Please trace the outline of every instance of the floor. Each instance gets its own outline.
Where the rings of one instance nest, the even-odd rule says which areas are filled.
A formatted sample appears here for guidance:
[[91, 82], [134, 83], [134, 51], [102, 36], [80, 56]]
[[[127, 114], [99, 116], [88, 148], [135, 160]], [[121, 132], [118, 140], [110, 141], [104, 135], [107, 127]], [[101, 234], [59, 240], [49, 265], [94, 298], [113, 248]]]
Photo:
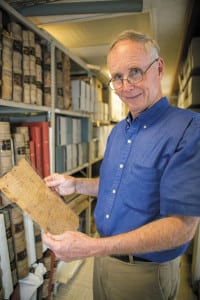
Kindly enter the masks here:
[[[54, 296], [54, 300], [93, 300], [92, 293], [92, 276], [93, 258], [89, 258], [84, 261], [80, 265], [78, 269], [68, 281], [66, 284], [62, 283], [57, 288], [56, 295]], [[190, 282], [191, 282], [191, 264], [189, 256], [183, 256], [181, 266], [181, 280], [180, 291], [177, 300], [197, 300], [197, 296], [193, 293]]]
[[92, 292], [92, 276], [93, 262], [93, 258], [89, 258], [85, 260], [84, 260], [76, 272], [72, 277], [72, 278], [68, 280], [68, 283], [64, 284], [63, 283], [58, 286], [56, 296], [52, 299], [57, 300], [91, 300], [93, 299]]
[[197, 300], [198, 298], [193, 292], [191, 285], [191, 256], [189, 255], [185, 255], [182, 257], [181, 266], [181, 279], [179, 293], [177, 299], [178, 300]]

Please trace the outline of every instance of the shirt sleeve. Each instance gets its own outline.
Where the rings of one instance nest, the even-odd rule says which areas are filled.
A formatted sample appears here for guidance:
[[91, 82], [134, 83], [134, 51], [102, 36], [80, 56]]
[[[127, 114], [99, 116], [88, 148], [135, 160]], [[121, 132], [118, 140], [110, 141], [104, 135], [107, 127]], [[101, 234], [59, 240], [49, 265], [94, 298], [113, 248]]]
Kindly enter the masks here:
[[186, 129], [182, 138], [174, 154], [171, 158], [164, 172], [161, 180], [160, 189], [160, 199], [161, 201], [160, 206], [161, 214], [168, 215], [174, 214], [186, 216], [200, 216], [200, 120], [199, 115], [193, 118], [193, 119]]

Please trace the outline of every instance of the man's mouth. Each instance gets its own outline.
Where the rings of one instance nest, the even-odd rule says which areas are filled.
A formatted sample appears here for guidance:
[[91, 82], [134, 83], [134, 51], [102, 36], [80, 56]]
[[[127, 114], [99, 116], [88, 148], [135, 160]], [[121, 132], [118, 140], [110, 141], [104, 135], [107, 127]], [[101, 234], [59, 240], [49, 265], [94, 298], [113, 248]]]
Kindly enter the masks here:
[[124, 97], [127, 99], [131, 99], [129, 100], [134, 99], [135, 99], [141, 96], [142, 94], [143, 93], [139, 93], [135, 95], [129, 95], [131, 96], [128, 95]]

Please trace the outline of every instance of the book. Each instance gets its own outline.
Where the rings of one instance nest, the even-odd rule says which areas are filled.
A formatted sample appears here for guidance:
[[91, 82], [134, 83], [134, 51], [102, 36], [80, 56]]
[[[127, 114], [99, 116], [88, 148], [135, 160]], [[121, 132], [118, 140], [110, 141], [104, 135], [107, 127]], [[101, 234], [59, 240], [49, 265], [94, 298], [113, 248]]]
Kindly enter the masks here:
[[41, 128], [39, 126], [33, 125], [35, 126], [29, 126], [30, 132], [30, 137], [33, 142], [34, 142], [35, 154], [35, 163], [36, 169], [38, 173], [41, 177], [43, 177], [42, 164], [42, 150], [41, 145], [42, 141], [41, 132]]
[[10, 264], [8, 248], [6, 234], [6, 230], [4, 220], [4, 215], [2, 214], [0, 214], [0, 237], [1, 241], [0, 246], [0, 256], [1, 258], [0, 263], [0, 267], [2, 270], [2, 274], [3, 274], [2, 278], [2, 282], [4, 291], [4, 299], [9, 299], [9, 298], [13, 291], [12, 275], [11, 274]]
[[45, 266], [47, 271], [44, 275], [43, 293], [43, 298], [46, 299], [51, 299], [51, 297], [53, 290], [53, 277], [55, 269], [54, 270], [55, 258], [55, 254], [49, 249], [47, 249], [44, 253], [43, 257], [44, 263]]
[[34, 143], [35, 147], [35, 152], [34, 150], [35, 156], [35, 160], [36, 168], [38, 172], [41, 177], [45, 177], [50, 175], [50, 160], [49, 139], [49, 127], [48, 122], [43, 121], [45, 122], [26, 122], [22, 124], [28, 126], [29, 125], [31, 138]]
[[36, 165], [35, 150], [35, 144], [33, 140], [31, 140], [29, 141], [30, 153], [30, 161], [32, 166], [36, 171]]
[[5, 229], [6, 233], [7, 243], [9, 255], [10, 267], [12, 278], [13, 287], [15, 285], [16, 285], [18, 279], [16, 263], [15, 253], [15, 249], [13, 237], [12, 232], [10, 216], [10, 212], [11, 206], [9, 205], [7, 205], [0, 210], [0, 215], [1, 213], [4, 217]]
[[35, 238], [34, 227], [32, 219], [31, 219], [27, 213], [23, 213], [24, 222], [25, 236], [26, 246], [27, 250], [28, 264], [29, 267], [36, 262], [36, 253]]
[[34, 220], [43, 230], [51, 232], [53, 234], [59, 234], [63, 233], [68, 230], [77, 230], [79, 222], [78, 217], [63, 201], [58, 195], [58, 194], [49, 189], [45, 183], [42, 179], [25, 159], [21, 159], [17, 166], [14, 166], [12, 170], [2, 177], [0, 179], [0, 189], [10, 200], [14, 202]]
[[21, 279], [28, 275], [29, 271], [28, 263], [27, 248], [25, 236], [24, 222], [23, 215], [21, 211], [17, 206], [18, 205], [14, 204], [11, 206], [10, 213], [11, 225], [13, 238], [14, 240], [15, 253], [18, 279]]
[[35, 249], [36, 253], [36, 262], [41, 261], [41, 260], [43, 256], [43, 245], [42, 240], [41, 231], [38, 225], [33, 222], [34, 232]]
[[43, 158], [42, 162], [43, 176], [45, 177], [50, 175], [50, 159], [49, 142], [49, 129], [48, 122], [37, 122], [37, 125], [39, 125], [41, 129], [42, 135], [42, 158]]
[[62, 146], [56, 146], [55, 153], [56, 157], [55, 162], [56, 160], [56, 170], [54, 170], [58, 173], [62, 173], [66, 172], [66, 146], [64, 145]]

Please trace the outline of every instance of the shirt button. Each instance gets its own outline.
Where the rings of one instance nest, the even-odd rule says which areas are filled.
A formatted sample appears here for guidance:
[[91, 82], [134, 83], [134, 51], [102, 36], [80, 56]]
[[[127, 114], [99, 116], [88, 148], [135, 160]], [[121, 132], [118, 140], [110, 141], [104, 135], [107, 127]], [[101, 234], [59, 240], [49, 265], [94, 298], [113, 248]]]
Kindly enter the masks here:
[[115, 194], [116, 192], [115, 188], [114, 190], [113, 188], [112, 193]]
[[132, 141], [130, 139], [127, 141], [129, 145], [130, 144], [131, 144]]
[[146, 129], [147, 127], [147, 125], [144, 125], [143, 128]]
[[120, 169], [121, 169], [125, 166], [122, 164], [119, 165]]
[[109, 219], [110, 217], [109, 213], [108, 215], [107, 213], [105, 216], [106, 219]]

